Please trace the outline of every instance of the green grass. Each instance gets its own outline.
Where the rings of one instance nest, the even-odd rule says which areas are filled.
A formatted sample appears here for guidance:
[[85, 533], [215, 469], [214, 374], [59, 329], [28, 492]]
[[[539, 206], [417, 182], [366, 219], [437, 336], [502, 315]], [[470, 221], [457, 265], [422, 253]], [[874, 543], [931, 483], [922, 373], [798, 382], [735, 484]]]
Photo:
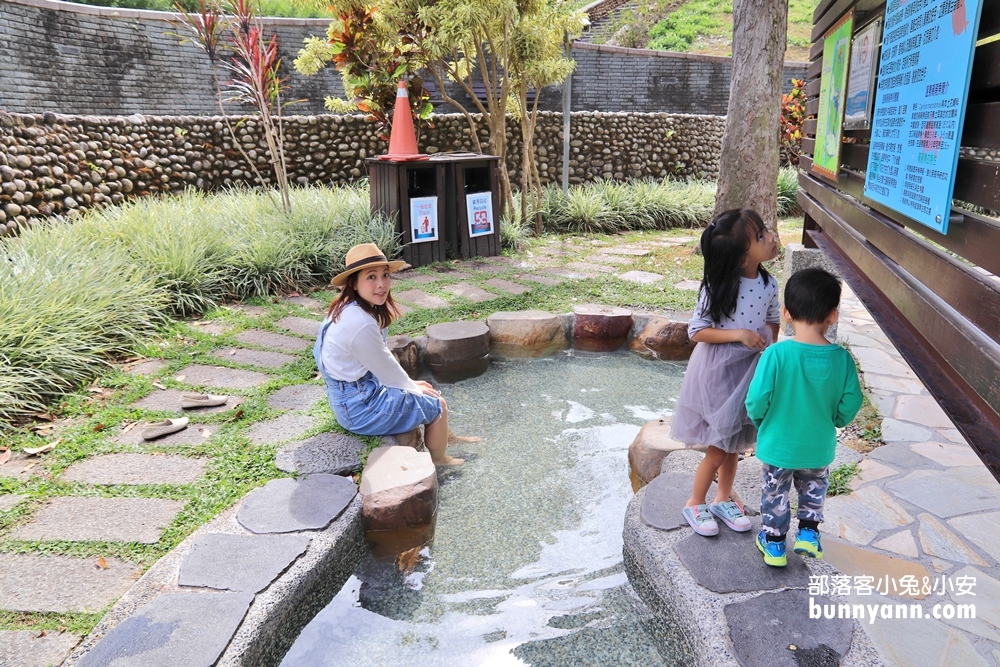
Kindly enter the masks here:
[[723, 35], [727, 25], [726, 16], [730, 15], [728, 22], [729, 30], [731, 32], [732, 1], [704, 0], [689, 0], [655, 24], [650, 30], [649, 48], [658, 50], [679, 51], [688, 51], [693, 43], [700, 38], [710, 36]]
[[848, 486], [854, 477], [860, 473], [860, 468], [858, 463], [851, 463], [841, 465], [829, 472], [829, 483], [827, 495], [831, 497], [851, 492]]

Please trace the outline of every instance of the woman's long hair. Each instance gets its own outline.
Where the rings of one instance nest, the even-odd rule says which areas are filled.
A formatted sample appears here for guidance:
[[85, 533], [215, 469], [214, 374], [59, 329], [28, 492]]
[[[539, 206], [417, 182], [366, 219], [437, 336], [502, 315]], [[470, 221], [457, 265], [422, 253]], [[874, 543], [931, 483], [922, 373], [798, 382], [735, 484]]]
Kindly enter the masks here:
[[332, 322], [336, 322], [343, 310], [351, 303], [356, 303], [366, 312], [375, 318], [380, 328], [387, 328], [401, 313], [390, 292], [384, 304], [379, 306], [374, 306], [359, 296], [356, 288], [360, 271], [349, 277], [346, 284], [341, 288], [341, 292], [332, 302], [328, 310], [328, 316]]
[[[704, 272], [701, 288], [707, 296], [708, 309], [712, 320], [717, 323], [734, 312], [737, 304], [743, 265], [751, 240], [767, 230], [758, 213], [750, 209], [735, 209], [721, 213], [710, 223], [701, 236], [701, 248], [704, 259]], [[770, 275], [762, 265], [759, 270], [767, 286]]]

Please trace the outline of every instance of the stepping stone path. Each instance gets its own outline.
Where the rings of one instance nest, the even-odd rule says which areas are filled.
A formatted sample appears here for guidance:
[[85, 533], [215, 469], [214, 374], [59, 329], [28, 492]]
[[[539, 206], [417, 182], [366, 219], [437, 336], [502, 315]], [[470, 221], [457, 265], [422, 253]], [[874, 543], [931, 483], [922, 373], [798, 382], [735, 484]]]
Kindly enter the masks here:
[[195, 364], [180, 370], [176, 377], [183, 377], [183, 382], [196, 386], [202, 386], [214, 389], [226, 389], [241, 390], [250, 389], [266, 383], [271, 378], [263, 373], [245, 370]]
[[278, 390], [267, 399], [267, 405], [272, 408], [286, 410], [304, 410], [309, 408], [318, 401], [327, 397], [325, 386], [305, 384], [287, 386]]
[[365, 448], [365, 444], [353, 436], [332, 432], [317, 434], [306, 440], [286, 444], [277, 452], [275, 464], [280, 470], [302, 474], [325, 473], [336, 475], [348, 475], [361, 467], [360, 454]]
[[180, 501], [150, 498], [116, 498], [61, 496], [52, 499], [35, 512], [29, 522], [16, 528], [8, 537], [15, 540], [48, 540], [156, 543], [165, 527], [169, 525], [185, 504]]
[[427, 308], [440, 308], [447, 307], [449, 303], [443, 299], [431, 295], [419, 289], [411, 289], [393, 293], [394, 299], [398, 301], [403, 301], [418, 307]]
[[485, 281], [484, 284], [494, 289], [506, 292], [516, 296], [531, 290], [531, 288], [509, 281], [497, 278], [493, 278]]
[[61, 555], [46, 556], [31, 554], [0, 554], [0, 597], [6, 610], [28, 612], [96, 612], [104, 608], [125, 592], [141, 574], [141, 569], [116, 558], [106, 557], [104, 569], [97, 565], [96, 558], [79, 558]]
[[[130, 407], [139, 408], [151, 411], [181, 413], [190, 417], [198, 415], [213, 414], [233, 409], [243, 401], [244, 397], [230, 396], [227, 402], [221, 406], [182, 410], [181, 403], [184, 394], [199, 393], [192, 390], [184, 390], [168, 389], [166, 390], [155, 390], [145, 397], [132, 403]], [[191, 430], [191, 426], [186, 430]]]
[[247, 497], [237, 514], [237, 521], [246, 529], [254, 533], [286, 533], [324, 528], [344, 510], [357, 493], [357, 488], [351, 479], [335, 475], [317, 474], [297, 479], [286, 478], [273, 480]]
[[457, 296], [466, 298], [476, 303], [487, 301], [497, 298], [496, 295], [481, 289], [472, 285], [464, 284], [460, 284], [445, 286], [443, 289]]
[[287, 303], [293, 304], [304, 308], [308, 310], [319, 312], [325, 312], [327, 305], [322, 303], [316, 299], [305, 296], [296, 296], [294, 297], [287, 297], [283, 300]]
[[266, 587], [306, 550], [312, 538], [305, 535], [250, 535], [208, 534], [200, 536], [194, 540], [191, 551], [182, 564], [179, 572], [178, 581], [179, 586], [200, 587], [237, 592], [258, 593]]
[[674, 284], [674, 288], [676, 289], [688, 291], [699, 291], [701, 287], [701, 282], [694, 280], [688, 280], [686, 279]]
[[443, 276], [432, 274], [423, 274], [412, 272], [407, 272], [405, 273], [397, 273], [392, 276], [393, 280], [405, 281], [409, 283], [425, 285], [431, 283], [441, 280]]
[[31, 456], [18, 452], [12, 452], [8, 460], [4, 465], [0, 466], [0, 477], [20, 479], [26, 479], [37, 472], [32, 470], [37, 466], [40, 461], [39, 457]]
[[4, 512], [14, 508], [19, 503], [26, 499], [26, 496], [14, 494], [0, 494], [0, 512]]
[[79, 637], [69, 632], [57, 633], [47, 633], [44, 637], [36, 630], [20, 630], [18, 631], [0, 631], [0, 663], [6, 667], [48, 667], [61, 664], [79, 641]]
[[150, 441], [143, 440], [141, 435], [142, 429], [142, 424], [135, 424], [130, 430], [115, 437], [114, 441], [120, 444], [141, 445], [149, 447], [198, 446], [203, 444], [209, 440], [211, 436], [219, 430], [220, 426], [216, 424], [204, 424], [190, 423], [185, 429]]
[[309, 415], [287, 413], [275, 419], [254, 424], [246, 433], [253, 445], [262, 445], [300, 438], [306, 432], [313, 428], [316, 423], [316, 419]]
[[278, 327], [311, 339], [315, 340], [318, 334], [321, 321], [297, 316], [287, 316], [276, 321], [275, 324]]
[[129, 366], [127, 372], [133, 375], [144, 376], [153, 375], [163, 368], [167, 366], [166, 362], [160, 359], [150, 359]]
[[520, 275], [516, 276], [520, 280], [526, 280], [548, 286], [553, 286], [562, 283], [563, 281], [557, 278], [544, 275], [528, 274]]
[[191, 484], [203, 475], [208, 460], [177, 456], [173, 456], [125, 453], [98, 456], [73, 464], [60, 475], [61, 480], [100, 485], [116, 484], [131, 485], [154, 484]]
[[616, 275], [618, 278], [627, 281], [645, 285], [654, 284], [663, 281], [664, 277], [660, 274], [635, 270]]
[[250, 365], [267, 368], [279, 368], [297, 360], [297, 357], [282, 353], [238, 348], [217, 350], [213, 352], [213, 356], [239, 364]]
[[312, 344], [310, 342], [298, 337], [289, 336], [257, 329], [250, 329], [237, 334], [236, 339], [242, 343], [291, 352], [297, 352], [311, 348]]

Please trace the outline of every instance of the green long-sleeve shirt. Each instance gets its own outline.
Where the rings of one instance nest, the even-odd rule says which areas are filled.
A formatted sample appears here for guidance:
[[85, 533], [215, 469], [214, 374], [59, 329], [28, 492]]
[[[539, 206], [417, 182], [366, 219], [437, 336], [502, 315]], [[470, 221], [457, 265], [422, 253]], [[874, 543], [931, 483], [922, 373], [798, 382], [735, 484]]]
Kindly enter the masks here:
[[757, 458], [772, 466], [791, 469], [810, 469], [828, 466], [834, 459], [836, 443], [836, 428], [846, 426], [857, 414], [863, 399], [855, 363], [849, 352], [838, 345], [814, 345], [787, 340], [770, 346], [763, 352], [748, 390], [746, 405], [748, 415], [758, 429]]

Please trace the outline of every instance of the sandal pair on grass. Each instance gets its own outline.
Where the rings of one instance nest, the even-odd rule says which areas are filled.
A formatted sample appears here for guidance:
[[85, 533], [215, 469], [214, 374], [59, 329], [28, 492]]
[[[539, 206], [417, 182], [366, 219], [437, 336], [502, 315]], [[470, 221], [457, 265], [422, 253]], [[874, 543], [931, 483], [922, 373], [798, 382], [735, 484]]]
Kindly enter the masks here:
[[[143, 440], [148, 441], [158, 439], [187, 428], [190, 419], [186, 418], [168, 419], [157, 422], [151, 422], [144, 425], [140, 433]], [[183, 394], [181, 401], [181, 409], [191, 409], [222, 406], [229, 400], [229, 396], [222, 396], [203, 394]]]

